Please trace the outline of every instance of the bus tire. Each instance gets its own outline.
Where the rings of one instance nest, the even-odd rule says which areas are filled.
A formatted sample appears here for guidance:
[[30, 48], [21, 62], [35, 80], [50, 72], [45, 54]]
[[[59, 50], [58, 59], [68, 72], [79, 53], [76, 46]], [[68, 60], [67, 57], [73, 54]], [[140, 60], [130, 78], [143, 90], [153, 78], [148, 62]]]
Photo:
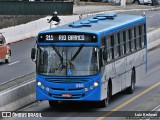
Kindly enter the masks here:
[[132, 70], [131, 79], [131, 85], [132, 86], [128, 87], [127, 92], [129, 94], [133, 94], [135, 87], [135, 81], [136, 77], [135, 70]]
[[9, 51], [6, 56], [5, 62], [8, 63], [10, 63], [10, 59], [11, 55], [10, 51]]
[[110, 99], [111, 95], [110, 96], [111, 91], [110, 93], [110, 88], [108, 84], [107, 91], [107, 98], [101, 101], [100, 105], [102, 105], [99, 107], [103, 107], [103, 108], [108, 106], [109, 104]]
[[49, 100], [49, 104], [51, 108], [54, 108], [58, 106], [58, 101], [55, 101]]

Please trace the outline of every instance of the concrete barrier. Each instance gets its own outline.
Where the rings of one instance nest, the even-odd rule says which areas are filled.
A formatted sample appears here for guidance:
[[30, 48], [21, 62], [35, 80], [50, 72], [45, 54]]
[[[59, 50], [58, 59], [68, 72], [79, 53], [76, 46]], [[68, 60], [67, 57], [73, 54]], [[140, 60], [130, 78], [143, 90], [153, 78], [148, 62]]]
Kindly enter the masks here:
[[149, 41], [148, 49], [151, 49], [159, 45], [160, 45], [160, 28], [156, 29], [148, 33], [148, 43]]
[[15, 86], [11, 87], [8, 88], [0, 92], [0, 99], [1, 97], [0, 104], [0, 111], [13, 111], [32, 102], [35, 101], [35, 79], [31, 79], [33, 80], [29, 80], [26, 82], [24, 82], [20, 84], [16, 84]]
[[[28, 22], [30, 23], [20, 25], [7, 28], [1, 29], [0, 32], [2, 32], [6, 39], [6, 43], [10, 43], [15, 42], [29, 38], [37, 36], [40, 31], [44, 30], [49, 29], [50, 25], [47, 20], [51, 18], [51, 16], [46, 16], [48, 17], [42, 18], [40, 19], [32, 22]], [[72, 21], [78, 20], [79, 18], [79, 16], [78, 15], [75, 15], [71, 16], [60, 16], [61, 21], [61, 25], [66, 24]]]

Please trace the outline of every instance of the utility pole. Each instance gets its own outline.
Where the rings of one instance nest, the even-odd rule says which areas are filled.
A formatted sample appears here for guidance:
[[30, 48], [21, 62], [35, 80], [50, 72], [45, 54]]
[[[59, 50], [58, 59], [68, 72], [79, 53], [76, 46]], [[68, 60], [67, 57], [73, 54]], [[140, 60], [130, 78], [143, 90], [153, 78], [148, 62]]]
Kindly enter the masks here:
[[121, 5], [122, 7], [126, 7], [126, 0], [121, 0]]

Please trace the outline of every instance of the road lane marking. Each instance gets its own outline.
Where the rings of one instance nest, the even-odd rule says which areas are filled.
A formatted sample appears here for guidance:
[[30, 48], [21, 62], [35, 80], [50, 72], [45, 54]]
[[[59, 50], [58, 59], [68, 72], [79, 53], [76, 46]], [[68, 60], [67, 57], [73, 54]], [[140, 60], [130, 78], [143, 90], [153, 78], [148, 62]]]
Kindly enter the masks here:
[[152, 110], [153, 111], [160, 111], [160, 105], [157, 106], [157, 107]]
[[9, 64], [7, 65], [13, 65], [20, 62], [21, 61], [17, 61]]
[[127, 105], [135, 100], [140, 97], [147, 93], [153, 89], [160, 85], [160, 82], [159, 82], [155, 84], [149, 88], [142, 92], [132, 98], [128, 100], [124, 103], [118, 106], [109, 112], [108, 112], [97, 119], [98, 120], [102, 120], [106, 117], [110, 115], [116, 111], [117, 111]]
[[154, 16], [149, 16], [150, 18]]
[[31, 81], [25, 81], [21, 83], [19, 84], [21, 85], [16, 86], [18, 85], [12, 85], [14, 86], [10, 87], [11, 88], [4, 91], [0, 92], [0, 96], [4, 95], [19, 88], [21, 88], [27, 85], [28, 84], [32, 84], [30, 83], [36, 82], [35, 78], [31, 79], [28, 79]]

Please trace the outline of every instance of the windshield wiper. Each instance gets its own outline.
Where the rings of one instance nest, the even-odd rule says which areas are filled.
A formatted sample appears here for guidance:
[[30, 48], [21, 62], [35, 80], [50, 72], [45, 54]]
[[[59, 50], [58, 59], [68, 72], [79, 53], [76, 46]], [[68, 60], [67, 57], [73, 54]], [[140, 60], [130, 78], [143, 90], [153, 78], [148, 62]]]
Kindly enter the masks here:
[[57, 69], [58, 71], [61, 67], [62, 70], [65, 66], [63, 64], [63, 52], [61, 57], [61, 55], [57, 49], [56, 50], [55, 46], [52, 46], [54, 50], [60, 59], [61, 63], [59, 65]]
[[77, 56], [80, 52], [84, 46], [84, 44], [81, 44], [79, 48], [72, 58], [71, 57], [71, 61], [74, 61]]
[[54, 50], [60, 59], [63, 64], [63, 58], [57, 49], [53, 46], [52, 46]]

